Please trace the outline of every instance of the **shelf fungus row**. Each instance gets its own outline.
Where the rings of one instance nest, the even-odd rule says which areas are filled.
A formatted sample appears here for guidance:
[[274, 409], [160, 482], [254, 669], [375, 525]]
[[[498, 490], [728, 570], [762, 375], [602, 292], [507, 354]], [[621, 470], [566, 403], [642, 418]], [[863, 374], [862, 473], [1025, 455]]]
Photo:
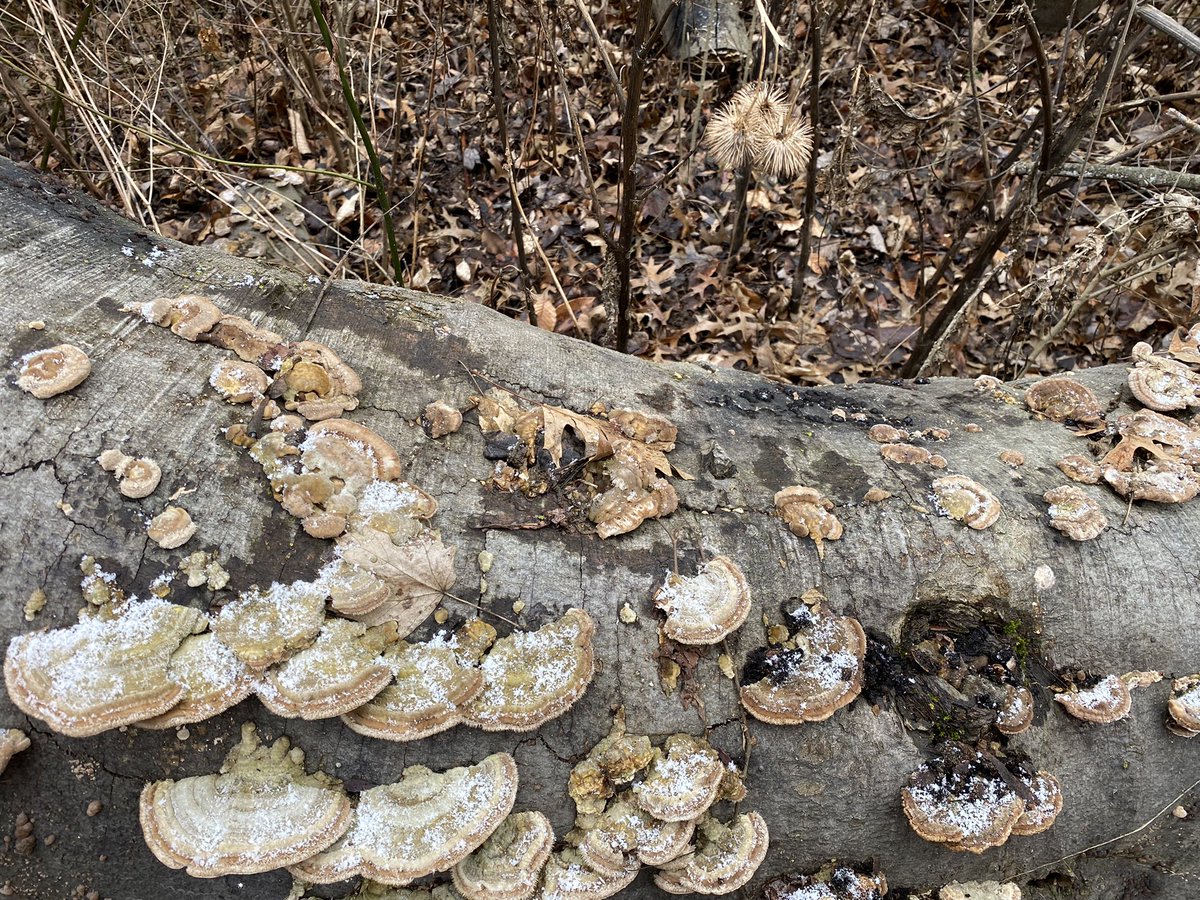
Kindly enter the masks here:
[[599, 403], [586, 414], [544, 404], [525, 411], [513, 396], [494, 389], [483, 396], [471, 397], [485, 441], [485, 457], [494, 461], [495, 469], [489, 483], [499, 491], [519, 490], [531, 497], [545, 493], [553, 485], [560, 489], [567, 484], [587, 502], [587, 515], [601, 539], [631, 532], [648, 519], [668, 516], [678, 508], [678, 496], [668, 477], [691, 478], [673, 467], [666, 456], [674, 449], [677, 429], [664, 417], [621, 409], [608, 410]]
[[461, 723], [488, 730], [529, 730], [563, 713], [585, 692], [594, 672], [592, 619], [576, 608], [532, 632], [517, 631], [497, 640], [495, 629], [478, 619], [468, 621], [452, 637], [440, 636], [420, 645], [402, 641], [395, 621], [375, 626], [324, 614], [328, 591], [318, 584], [303, 582], [244, 592], [211, 616], [160, 598], [127, 600], [103, 572], [85, 577], [85, 590], [97, 601], [83, 610], [79, 625], [13, 637], [3, 666], [9, 693], [17, 707], [69, 736], [87, 736], [130, 723], [157, 730], [209, 719], [255, 694], [270, 711], [285, 717], [315, 719], [342, 716], [354, 730], [391, 740], [412, 740]]
[[642, 864], [656, 867], [655, 883], [668, 893], [728, 894], [749, 881], [765, 856], [769, 840], [765, 822], [753, 811], [721, 823], [709, 810], [719, 799], [741, 801], [746, 791], [736, 771], [704, 738], [683, 734], [670, 735], [661, 746], [654, 746], [646, 735], [627, 734], [623, 710], [618, 710], [611, 730], [572, 771], [567, 788], [577, 807], [575, 827], [567, 836], [567, 847], [550, 858], [540, 896], [574, 900], [611, 896], [632, 882]]
[[[269, 747], [260, 744], [253, 725], [246, 724], [241, 742], [230, 754], [219, 773], [149, 783], [141, 794], [140, 820], [147, 845], [162, 863], [197, 877], [252, 874], [286, 867], [306, 882], [329, 883], [362, 874], [385, 885], [403, 886], [418, 878], [459, 866], [495, 832], [509, 814], [515, 798], [518, 778], [515, 761], [506, 753], [491, 755], [475, 765], [436, 772], [419, 765], [405, 769], [399, 781], [362, 791], [354, 805], [338, 782], [321, 773], [306, 774], [303, 752], [281, 738]], [[491, 874], [476, 867], [464, 873], [482, 882]]]
[[784, 612], [787, 624], [771, 629], [772, 645], [753, 651], [748, 658], [742, 676], [741, 703], [756, 719], [773, 724], [786, 725], [823, 721], [854, 700], [862, 690], [867, 637], [857, 619], [832, 612], [821, 592], [811, 589], [801, 598], [785, 605]]
[[901, 792], [902, 808], [913, 830], [923, 839], [942, 844], [952, 850], [980, 853], [1005, 843], [1010, 835], [1032, 835], [1050, 829], [1064, 801], [1057, 780], [1047, 772], [1033, 770], [1017, 763], [1009, 763], [1002, 774], [993, 759], [952, 746], [914, 772]]

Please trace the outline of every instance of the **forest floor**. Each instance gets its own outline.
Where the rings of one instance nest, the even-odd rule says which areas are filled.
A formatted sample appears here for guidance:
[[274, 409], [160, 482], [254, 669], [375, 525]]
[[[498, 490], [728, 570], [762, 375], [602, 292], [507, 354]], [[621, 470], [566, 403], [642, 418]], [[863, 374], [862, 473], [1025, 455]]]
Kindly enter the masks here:
[[[1125, 360], [1136, 340], [1158, 344], [1200, 315], [1200, 201], [1165, 182], [1151, 188], [1104, 178], [1033, 179], [1047, 131], [1041, 92], [1051, 91], [1049, 137], [1083, 120], [1083, 138], [1064, 164], [1141, 166], [1168, 173], [1200, 173], [1200, 105], [1195, 55], [1116, 5], [1103, 4], [1074, 30], [1042, 31], [1039, 44], [1016, 3], [831, 0], [823, 18], [814, 216], [805, 217], [806, 179], [752, 178], [746, 193], [747, 237], [731, 254], [730, 226], [737, 213], [735, 173], [718, 168], [702, 144], [707, 119], [746, 80], [771, 80], [804, 105], [812, 29], [809, 4], [763, 2], [746, 19], [756, 55], [766, 38], [769, 60], [720, 53], [682, 62], [661, 51], [648, 60], [639, 121], [632, 350], [649, 358], [736, 366], [797, 383], [845, 382], [898, 375], [918, 336], [964, 283], [970, 298], [929, 371], [1012, 376]], [[582, 339], [599, 339], [611, 317], [602, 300], [607, 237], [619, 217], [622, 109], [614, 79], [628, 70], [634, 28], [627, 6], [602, 0], [511, 0], [500, 4], [502, 104], [494, 103], [487, 2], [419, 0], [396, 9], [369, 2], [329, 4], [332, 31], [346, 55], [346, 72], [381, 160], [399, 246], [400, 276], [393, 271], [363, 146], [342, 96], [337, 67], [304, 0], [256, 0], [171, 4], [23, 0], [0, 11], [0, 153], [46, 168], [170, 238], [302, 267], [316, 275], [401, 284], [488, 305]], [[509, 170], [519, 199], [530, 277], [526, 296], [513, 234]], [[973, 275], [973, 258], [1009, 211], [1012, 231]], [[1200, 3], [1186, 0], [1170, 10], [1184, 25], [1200, 22]], [[798, 271], [805, 278], [795, 314], [786, 309]], [[1119, 55], [1111, 82], [1103, 74], [1115, 46]], [[807, 261], [798, 258], [808, 227], [812, 234]], [[508, 157], [498, 134], [501, 116], [509, 136]]]

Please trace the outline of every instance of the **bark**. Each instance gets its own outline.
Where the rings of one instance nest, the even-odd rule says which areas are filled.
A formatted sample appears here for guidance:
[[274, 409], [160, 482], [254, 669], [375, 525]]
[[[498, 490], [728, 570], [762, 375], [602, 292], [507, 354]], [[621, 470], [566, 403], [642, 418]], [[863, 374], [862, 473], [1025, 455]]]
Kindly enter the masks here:
[[[571, 604], [587, 608], [597, 620], [598, 677], [574, 710], [532, 734], [485, 733], [461, 728], [406, 746], [361, 737], [334, 721], [277, 720], [252, 700], [179, 736], [133, 728], [81, 740], [54, 735], [0, 698], [0, 727], [21, 726], [34, 740], [0, 778], [1, 870], [18, 897], [68, 897], [79, 885], [113, 898], [284, 897], [291, 882], [285, 873], [200, 881], [161, 866], [143, 845], [135, 810], [145, 781], [214, 771], [246, 718], [270, 736], [286, 733], [323, 769], [358, 784], [394, 781], [405, 764], [449, 768], [502, 749], [515, 753], [522, 774], [517, 809], [541, 809], [564, 835], [574, 813], [564, 790], [570, 765], [607, 732], [613, 707], [625, 704], [630, 730], [657, 735], [708, 730], [714, 743], [742, 759], [742, 715], [734, 686], [717, 670], [717, 647], [702, 653], [690, 682], [696, 704], [662, 691], [655, 658], [659, 643], [650, 590], [672, 561], [671, 533], [688, 560], [697, 544], [737, 559], [753, 584], [755, 611], [728, 644], [736, 666], [765, 639], [760, 614], [816, 585], [836, 608], [895, 640], [913, 616], [952, 602], [993, 607], [1013, 621], [1035, 623], [1040, 681], [1054, 665], [1076, 664], [1103, 673], [1156, 668], [1174, 677], [1200, 668], [1200, 504], [1127, 506], [1104, 488], [1092, 488], [1114, 525], [1097, 540], [1077, 545], [1047, 527], [1042, 492], [1065, 482], [1053, 464], [1085, 443], [1062, 426], [1030, 419], [1015, 391], [1007, 402], [957, 379], [801, 389], [692, 365], [655, 365], [520, 325], [477, 305], [353, 282], [313, 283], [292, 272], [154, 238], [88, 200], [0, 161], [0, 332], [5, 360], [66, 340], [87, 349], [95, 369], [82, 387], [43, 403], [4, 384], [0, 445], [0, 637], [72, 622], [79, 605], [79, 557], [93, 554], [141, 596], [155, 577], [194, 550], [218, 548], [236, 587], [311, 576], [329, 545], [307, 538], [271, 499], [258, 466], [220, 437], [220, 430], [246, 414], [217, 400], [206, 381], [222, 350], [184, 341], [119, 310], [129, 302], [197, 290], [286, 336], [327, 342], [363, 376], [364, 404], [352, 416], [389, 438], [408, 461], [406, 477], [437, 497], [443, 538], [458, 546], [459, 592], [473, 599], [479, 550], [496, 555], [481, 604], [506, 616], [520, 597], [528, 626]], [[878, 864], [894, 888], [930, 888], [955, 880], [1016, 877], [1028, 897], [1190, 897], [1200, 868], [1193, 783], [1200, 777], [1199, 746], [1164, 729], [1166, 682], [1136, 691], [1132, 718], [1093, 728], [1066, 718], [1040, 689], [1035, 727], [1010, 741], [1062, 781], [1066, 805], [1053, 829], [978, 856], [953, 853], [914, 837], [901, 812], [897, 792], [929, 748], [886, 701], [859, 700], [825, 722], [789, 728], [747, 723], [753, 743], [744, 808], [760, 810], [771, 828], [772, 848], [747, 896], [771, 875], [813, 870], [831, 858]], [[680, 427], [674, 462], [697, 478], [677, 482], [682, 507], [668, 519], [606, 542], [576, 530], [499, 530], [480, 523], [531, 518], [544, 507], [480, 487], [490, 472], [477, 426], [433, 442], [415, 424], [423, 406], [437, 397], [462, 406], [476, 389], [463, 368], [477, 369], [524, 396], [584, 411], [597, 401], [665, 414]], [[1000, 523], [981, 533], [934, 515], [927, 497], [935, 469], [885, 465], [865, 429], [876, 421], [952, 432], [940, 448], [951, 467], [992, 487], [1005, 505]], [[773, 492], [797, 482], [817, 487], [833, 500], [846, 533], [819, 558], [811, 542], [793, 537], [773, 514]], [[94, 458], [120, 439], [163, 465], [163, 485], [146, 501], [124, 500]], [[200, 532], [179, 552], [147, 544], [144, 519], [183, 488]], [[1121, 367], [1080, 374], [1106, 402], [1123, 409], [1130, 402]], [[32, 855], [16, 855], [11, 837], [18, 811], [34, 819], [38, 844]], [[715, 440], [737, 466], [730, 477], [713, 477], [700, 449]], [[32, 625], [22, 620], [23, 602], [39, 586], [50, 599]], [[1028, 461], [1018, 474], [996, 459], [1005, 448], [1022, 450]], [[645, 872], [625, 896], [661, 896]], [[1057, 584], [1038, 592], [1033, 572], [1051, 566]], [[202, 605], [205, 591], [176, 587], [176, 600]], [[871, 485], [894, 492], [886, 503], [862, 502]], [[640, 616], [631, 626], [617, 618], [627, 600]], [[1147, 823], [1137, 834], [1081, 854]]]

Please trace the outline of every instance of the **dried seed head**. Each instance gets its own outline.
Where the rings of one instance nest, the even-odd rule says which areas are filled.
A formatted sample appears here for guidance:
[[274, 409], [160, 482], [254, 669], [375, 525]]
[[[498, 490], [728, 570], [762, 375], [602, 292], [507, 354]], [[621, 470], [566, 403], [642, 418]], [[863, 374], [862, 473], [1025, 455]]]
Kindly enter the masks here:
[[755, 161], [756, 167], [773, 175], [784, 178], [791, 178], [803, 172], [808, 164], [812, 148], [812, 128], [800, 118], [796, 111], [792, 110], [783, 116], [776, 125], [771, 135], [763, 142]]

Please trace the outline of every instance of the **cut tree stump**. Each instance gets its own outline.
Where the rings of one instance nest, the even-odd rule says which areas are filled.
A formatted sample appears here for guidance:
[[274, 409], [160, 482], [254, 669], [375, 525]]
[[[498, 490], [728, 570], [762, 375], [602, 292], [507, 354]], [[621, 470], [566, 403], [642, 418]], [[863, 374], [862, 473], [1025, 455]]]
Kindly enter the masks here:
[[[284, 898], [292, 883], [286, 872], [198, 881], [161, 865], [142, 843], [137, 798], [146, 781], [214, 772], [247, 719], [269, 737], [286, 734], [319, 766], [356, 789], [397, 779], [404, 765], [454, 766], [503, 750], [516, 756], [521, 780], [516, 808], [544, 811], [562, 838], [574, 817], [565, 782], [572, 764], [606, 733], [620, 704], [634, 733], [707, 732], [735, 761], [744, 759], [743, 722], [753, 743], [743, 810], [759, 810], [771, 830], [771, 850], [744, 897], [775, 875], [813, 871], [830, 859], [879, 866], [898, 896], [955, 881], [1014, 878], [1029, 897], [1192, 897], [1200, 878], [1200, 743], [1171, 735], [1163, 725], [1170, 678], [1200, 670], [1200, 504], [1128, 506], [1104, 487], [1089, 488], [1114, 524], [1096, 540], [1077, 544], [1048, 527], [1042, 492], [1066, 482], [1054, 462], [1086, 444], [1066, 427], [1029, 416], [1018, 384], [981, 392], [958, 378], [798, 389], [735, 371], [650, 363], [518, 324], [475, 304], [355, 282], [322, 283], [292, 272], [156, 238], [78, 194], [0, 160], [0, 327], [6, 361], [64, 341], [83, 347], [93, 360], [92, 376], [70, 393], [41, 402], [5, 382], [0, 427], [0, 636], [72, 623], [81, 604], [79, 559], [92, 554], [131, 592], [147, 597], [151, 581], [195, 550], [217, 550], [237, 589], [312, 576], [329, 550], [274, 503], [259, 467], [220, 433], [247, 412], [221, 402], [207, 382], [221, 349], [184, 341], [120, 309], [130, 303], [196, 291], [284, 336], [325, 342], [362, 375], [364, 403], [349, 416], [389, 438], [406, 461], [406, 477], [437, 498], [442, 539], [457, 546], [458, 592], [492, 610], [534, 627], [570, 605], [586, 608], [597, 621], [598, 676], [577, 706], [533, 734], [487, 733], [461, 727], [409, 745], [361, 737], [338, 721], [279, 720], [254, 700], [178, 734], [128, 728], [85, 739], [62, 738], [0, 698], [0, 728], [22, 727], [34, 742], [0, 775], [0, 877], [17, 897]], [[763, 613], [779, 621], [780, 604], [815, 587], [874, 634], [900, 640], [905, 625], [946, 610], [990, 610], [1017, 628], [1031, 650], [1030, 677], [1045, 686], [1054, 666], [1079, 666], [1099, 673], [1157, 669], [1168, 678], [1135, 692], [1131, 718], [1093, 727], [1068, 718], [1036, 683], [1036, 724], [1008, 742], [1060, 779], [1066, 805], [1052, 829], [976, 856], [917, 839], [900, 811], [899, 788], [929, 754], [929, 738], [905, 724], [887, 698], [859, 699], [824, 722], [784, 728], [744, 720], [734, 683], [717, 668], [718, 647], [702, 649], [680, 692], [665, 694], [658, 672], [659, 628], [650, 595], [673, 560], [672, 535], [685, 565], [695, 565], [696, 547], [737, 560], [752, 585], [755, 609], [726, 645], [738, 671], [750, 651], [765, 644]], [[476, 390], [469, 369], [525, 397], [585, 412], [596, 402], [666, 415], [680, 430], [672, 461], [696, 479], [676, 480], [681, 506], [672, 516], [607, 541], [576, 528], [505, 529], [486, 525], [530, 521], [548, 506], [481, 486], [492, 473], [473, 414], [458, 433], [430, 441], [416, 423], [425, 404], [439, 398], [464, 409]], [[816, 487], [832, 500], [846, 533], [819, 557], [812, 542], [794, 537], [774, 513], [773, 494], [794, 483]], [[936, 514], [929, 498], [931, 480], [948, 472], [966, 474], [991, 488], [1004, 505], [999, 523], [979, 533]], [[879, 421], [905, 428], [946, 428], [946, 471], [885, 463], [866, 430]], [[95, 457], [117, 444], [160, 461], [163, 485], [145, 500], [125, 500]], [[200, 529], [184, 548], [165, 552], [147, 541], [144, 524], [176, 491]], [[1123, 367], [1078, 373], [1114, 412], [1131, 408]], [[30, 855], [17, 854], [12, 834], [19, 812], [33, 820], [37, 844]], [[717, 443], [736, 468], [715, 478], [701, 450]], [[174, 600], [204, 606], [212, 595], [175, 582]], [[646, 871], [624, 897], [663, 897]], [[486, 549], [495, 559], [479, 598], [477, 554]], [[29, 623], [22, 608], [37, 588], [49, 599]], [[1023, 451], [1027, 463], [1015, 471], [997, 458], [1006, 448]], [[872, 486], [892, 492], [885, 502], [863, 502]], [[617, 613], [627, 601], [639, 618], [625, 625]], [[451, 615], [468, 616], [472, 607], [446, 601]]]

